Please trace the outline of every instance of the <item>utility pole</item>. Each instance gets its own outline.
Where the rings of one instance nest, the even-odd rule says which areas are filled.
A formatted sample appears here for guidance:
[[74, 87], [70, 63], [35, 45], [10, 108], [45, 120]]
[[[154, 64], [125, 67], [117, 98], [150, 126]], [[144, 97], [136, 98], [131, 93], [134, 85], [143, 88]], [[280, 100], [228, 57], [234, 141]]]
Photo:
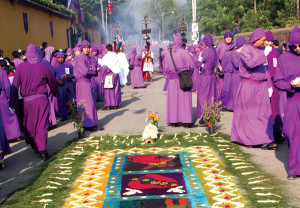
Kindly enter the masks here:
[[101, 13], [102, 27], [105, 34], [106, 34], [105, 26], [104, 17], [103, 2], [103, 0], [100, 0], [100, 5]]
[[196, 0], [192, 0], [192, 41], [193, 39], [196, 44], [198, 38], [198, 34], [197, 36], [198, 33], [198, 29], [197, 16], [196, 9], [197, 7]]
[[300, 14], [299, 9], [299, 0], [297, 0], [297, 17], [299, 21], [300, 19], [300, 15], [299, 12]]
[[254, 11], [256, 14], [257, 10], [257, 2], [258, 1], [254, 0]]

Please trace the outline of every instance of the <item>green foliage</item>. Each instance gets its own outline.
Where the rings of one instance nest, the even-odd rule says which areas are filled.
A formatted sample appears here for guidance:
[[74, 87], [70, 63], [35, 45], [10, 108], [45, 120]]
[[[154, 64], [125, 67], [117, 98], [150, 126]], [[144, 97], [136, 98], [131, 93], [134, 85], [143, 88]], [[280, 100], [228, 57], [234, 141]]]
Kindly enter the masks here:
[[75, 13], [71, 10], [65, 7], [64, 5], [60, 4], [53, 3], [48, 0], [31, 0], [41, 5], [49, 8], [50, 9], [55, 10], [59, 12], [70, 16], [74, 14]]
[[223, 35], [223, 32], [227, 29], [233, 31], [235, 19], [239, 21], [241, 26], [242, 32], [250, 32], [254, 30], [258, 27], [261, 27], [265, 29], [271, 29], [290, 26], [299, 25], [299, 21], [297, 18], [296, 0], [256, 0], [257, 4], [257, 12], [254, 12], [254, 1], [252, 0], [199, 0], [197, 4], [197, 18], [201, 34], [202, 33], [210, 33], [214, 35]]
[[82, 132], [84, 131], [83, 124], [84, 121], [86, 116], [85, 106], [83, 102], [84, 101], [81, 101], [79, 106], [77, 106], [77, 102], [76, 99], [70, 100], [67, 104], [69, 108], [69, 111], [71, 115], [71, 120], [73, 123], [74, 128], [78, 129], [78, 131]]
[[202, 115], [203, 120], [205, 124], [209, 127], [211, 127], [213, 131], [212, 130], [213, 134], [215, 131], [215, 127], [217, 122], [220, 118], [220, 111], [222, 106], [222, 102], [215, 102], [215, 100], [214, 98], [207, 103], [206, 101], [203, 108], [204, 108]]

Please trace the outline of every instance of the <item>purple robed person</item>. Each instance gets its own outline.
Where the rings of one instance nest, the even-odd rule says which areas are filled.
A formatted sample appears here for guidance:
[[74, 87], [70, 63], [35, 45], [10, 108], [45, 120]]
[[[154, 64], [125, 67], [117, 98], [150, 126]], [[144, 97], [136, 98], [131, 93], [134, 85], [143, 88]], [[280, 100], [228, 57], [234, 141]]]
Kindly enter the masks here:
[[[82, 103], [86, 112], [85, 119], [83, 123], [83, 127], [88, 128], [98, 127], [98, 118], [96, 106], [96, 100], [94, 95], [92, 91], [91, 80], [92, 76], [96, 75], [96, 68], [97, 64], [93, 56], [85, 51], [80, 53], [75, 59], [74, 75], [77, 81], [76, 86], [76, 95], [77, 105], [79, 108]], [[85, 48], [90, 46], [90, 43], [86, 40], [84, 40], [81, 45], [81, 52]]]
[[18, 120], [16, 113], [9, 108], [10, 90], [11, 85], [6, 72], [3, 67], [1, 67], [0, 72], [1, 89], [0, 94], [0, 112], [2, 119], [2, 124], [3, 124], [6, 136], [7, 139], [10, 140], [18, 138], [22, 136]]
[[93, 76], [91, 80], [92, 82], [92, 87], [97, 101], [98, 100], [103, 100], [104, 98], [104, 93], [103, 76], [103, 71], [101, 68], [100, 62], [102, 58], [102, 54], [101, 56], [102, 51], [99, 50], [99, 46], [97, 45], [93, 45], [92, 48], [92, 55], [94, 56], [95, 60], [97, 63], [97, 72], [96, 76]]
[[[216, 81], [214, 73], [214, 69], [217, 65], [218, 63], [218, 59], [216, 51], [213, 46], [213, 40], [212, 35], [208, 34], [203, 39], [204, 43], [207, 48], [202, 53], [199, 58], [199, 60], [196, 64], [197, 67], [200, 67], [200, 74], [198, 82], [197, 97], [197, 117], [202, 117], [203, 109], [205, 102], [210, 103], [214, 101], [215, 101], [217, 94], [217, 88]], [[199, 124], [203, 124], [203, 119], [201, 119]]]
[[276, 144], [274, 144], [272, 118], [268, 89], [267, 76], [265, 64], [266, 62], [266, 57], [262, 48], [266, 35], [265, 31], [258, 27], [252, 34], [249, 42], [245, 45], [241, 51], [241, 56], [240, 71], [241, 81], [238, 89], [234, 111], [231, 132], [231, 141], [240, 143], [246, 145], [261, 145], [262, 149], [272, 149], [276, 147]]
[[[231, 47], [232, 43], [232, 35], [230, 31], [228, 30], [226, 30], [224, 34], [224, 39], [226, 40], [219, 44], [216, 50], [218, 58], [218, 67], [220, 67], [221, 69], [222, 65], [221, 61], [223, 57], [223, 56], [227, 50], [228, 51]], [[216, 100], [219, 101], [221, 100], [221, 93], [223, 86], [223, 77], [220, 77], [218, 74], [217, 76], [217, 95]]]
[[[50, 105], [49, 120], [50, 126], [55, 126], [57, 124], [55, 108], [55, 105], [57, 105], [57, 98], [53, 96], [49, 87], [48, 85], [47, 87], [48, 93], [49, 107]], [[50, 63], [46, 60], [44, 59], [43, 58], [41, 62], [50, 70], [53, 75], [55, 75], [54, 70]]]
[[192, 91], [196, 91], [197, 90], [198, 82], [200, 74], [199, 75], [199, 70], [196, 66], [196, 64], [198, 60], [197, 52], [193, 46], [188, 46], [188, 51], [193, 61], [194, 65], [194, 72], [192, 78], [193, 82], [193, 86]]
[[15, 58], [11, 61], [15, 64], [15, 68], [16, 68], [25, 61], [19, 58]]
[[46, 150], [49, 124], [49, 106], [47, 86], [48, 85], [53, 95], [57, 97], [59, 96], [58, 90], [55, 78], [48, 68], [41, 62], [42, 56], [41, 50], [36, 46], [32, 44], [29, 44], [26, 51], [27, 59], [28, 61], [20, 65], [16, 71], [11, 89], [11, 95], [10, 106], [16, 109], [17, 105], [19, 86], [21, 89], [21, 94], [24, 100], [24, 113], [23, 124], [25, 128], [25, 136], [27, 144], [30, 144], [36, 152], [40, 152], [44, 160], [48, 160], [48, 155]]
[[134, 88], [138, 88], [145, 87], [145, 86], [143, 78], [143, 73], [141, 67], [141, 57], [140, 53], [139, 56], [136, 51], [136, 48], [134, 47], [131, 52], [128, 59], [129, 59], [129, 63], [131, 67], [133, 67], [134, 68], [130, 71], [131, 81], [131, 87]]
[[74, 87], [75, 81], [73, 73], [73, 66], [69, 63], [64, 61], [65, 59], [65, 53], [61, 52], [58, 52], [56, 56], [58, 60], [59, 65], [56, 67], [54, 69], [55, 74], [58, 85], [59, 95], [60, 95], [57, 101], [58, 103], [59, 113], [62, 120], [66, 120], [68, 115], [68, 109], [67, 102], [68, 102], [76, 98], [76, 95]]
[[184, 70], [189, 70], [192, 74], [194, 65], [193, 61], [191, 57], [187, 51], [181, 47], [183, 42], [181, 36], [178, 34], [176, 34], [173, 39], [172, 46], [172, 53], [173, 57], [177, 70], [177, 72], [176, 71], [171, 57], [170, 52], [166, 53], [164, 60], [164, 70], [167, 77], [166, 84], [167, 93], [166, 116], [166, 123], [172, 126], [176, 126], [180, 122], [185, 124], [185, 127], [192, 127], [193, 123], [192, 95], [192, 90], [184, 91], [180, 88], [178, 74], [176, 73]]
[[300, 27], [295, 26], [290, 34], [289, 41], [291, 50], [285, 53], [279, 57], [274, 82], [274, 84], [279, 90], [287, 92], [287, 101], [285, 110], [284, 115], [283, 126], [283, 130], [288, 142], [289, 146], [289, 166], [288, 171], [289, 175], [288, 179], [294, 179], [297, 177], [294, 175], [300, 175], [300, 156], [299, 152], [300, 148], [300, 107], [300, 86], [299, 81], [295, 81], [297, 78], [300, 79], [300, 45]]
[[48, 61], [50, 63], [52, 59], [52, 52], [54, 51], [54, 47], [50, 46], [48, 46], [43, 50], [45, 51], [45, 55], [44, 59]]
[[236, 50], [238, 50], [242, 47], [243, 47], [246, 42], [245, 38], [241, 36], [234, 41], [234, 42], [232, 46], [229, 51], [225, 52], [222, 59], [222, 67], [224, 75], [224, 79], [223, 86], [221, 93], [221, 99], [223, 107], [227, 109], [228, 110], [233, 111], [234, 109], [234, 105], [237, 91], [240, 81], [239, 71], [240, 57], [240, 53]]
[[[273, 120], [273, 131], [274, 131], [273, 135], [276, 142], [280, 142], [281, 136], [281, 130], [283, 125], [280, 113], [280, 109], [279, 104], [280, 94], [278, 89], [272, 84], [273, 93], [270, 99], [271, 103], [271, 107]], [[277, 61], [280, 55], [280, 53], [276, 49], [271, 46], [266, 46], [273, 48], [267, 56], [268, 70], [269, 71], [271, 80], [273, 81], [275, 76], [276, 72]], [[269, 45], [273, 45], [274, 37], [271, 31], [267, 31], [266, 34], [266, 41]]]
[[116, 53], [112, 52], [112, 45], [108, 44], [106, 47], [107, 51], [100, 63], [102, 67], [103, 73], [105, 78], [103, 79], [107, 80], [106, 76], [112, 76], [111, 81], [112, 81], [112, 85], [108, 87], [106, 82], [104, 82], [104, 94], [105, 108], [103, 109], [114, 109], [118, 108], [119, 105], [121, 105], [121, 87], [119, 75], [120, 71], [120, 68], [118, 62], [118, 58]]

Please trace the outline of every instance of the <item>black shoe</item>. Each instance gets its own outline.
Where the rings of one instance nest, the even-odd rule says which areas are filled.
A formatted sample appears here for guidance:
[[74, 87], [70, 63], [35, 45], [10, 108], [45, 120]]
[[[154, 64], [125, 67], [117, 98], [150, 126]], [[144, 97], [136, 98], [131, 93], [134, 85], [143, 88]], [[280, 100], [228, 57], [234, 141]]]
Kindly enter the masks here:
[[118, 109], [118, 106], [113, 106], [110, 108], [114, 110]]
[[0, 171], [3, 167], [3, 161], [1, 161], [0, 164]]
[[43, 161], [47, 161], [49, 158], [49, 156], [47, 150], [43, 150], [45, 151], [40, 151], [40, 154], [43, 159]]
[[67, 116], [62, 118], [61, 117], [60, 122], [66, 121], [68, 118]]
[[284, 135], [283, 137], [282, 132], [274, 132], [273, 134], [275, 142], [275, 143], [279, 144], [277, 143], [283, 143], [285, 140]]
[[110, 109], [109, 105], [108, 107], [105, 107], [100, 110], [110, 110]]
[[206, 123], [205, 125], [204, 121], [202, 117], [201, 118], [199, 121], [199, 126], [202, 127], [206, 127]]
[[272, 142], [270, 143], [268, 143], [261, 145], [261, 149], [266, 150], [272, 150], [276, 149], [277, 145], [276, 143]]
[[97, 126], [93, 127], [85, 127], [85, 129], [84, 127], [85, 131], [97, 131], [98, 130]]
[[297, 175], [289, 174], [288, 175], [287, 179], [290, 180], [295, 180], [297, 177]]
[[185, 123], [184, 126], [186, 128], [190, 128], [197, 127], [199, 125], [195, 125], [192, 123]]
[[173, 127], [177, 127], [177, 123], [172, 123], [168, 124], [168, 126]]

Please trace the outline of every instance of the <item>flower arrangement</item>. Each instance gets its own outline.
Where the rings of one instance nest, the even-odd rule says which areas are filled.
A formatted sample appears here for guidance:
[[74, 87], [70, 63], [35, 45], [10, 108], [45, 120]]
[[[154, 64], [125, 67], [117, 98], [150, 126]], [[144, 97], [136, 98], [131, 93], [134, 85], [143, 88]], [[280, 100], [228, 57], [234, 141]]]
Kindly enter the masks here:
[[73, 123], [74, 128], [78, 129], [79, 132], [84, 132], [83, 121], [84, 123], [86, 113], [85, 108], [84, 102], [85, 101], [81, 100], [79, 106], [77, 106], [77, 102], [76, 99], [70, 100], [67, 104], [69, 108], [69, 111], [71, 115], [71, 120]]
[[147, 124], [144, 130], [143, 134], [143, 138], [146, 143], [153, 143], [156, 138], [157, 140], [158, 136], [158, 126], [159, 114], [157, 113], [158, 112], [154, 113], [150, 111], [148, 112], [148, 116], [146, 120]]
[[207, 126], [208, 127], [209, 133], [215, 133], [215, 129], [217, 121], [220, 119], [221, 115], [220, 116], [220, 111], [222, 106], [222, 102], [215, 102], [215, 98], [213, 98], [207, 103], [206, 101], [204, 105], [204, 110], [202, 114], [202, 117], [204, 122]]

